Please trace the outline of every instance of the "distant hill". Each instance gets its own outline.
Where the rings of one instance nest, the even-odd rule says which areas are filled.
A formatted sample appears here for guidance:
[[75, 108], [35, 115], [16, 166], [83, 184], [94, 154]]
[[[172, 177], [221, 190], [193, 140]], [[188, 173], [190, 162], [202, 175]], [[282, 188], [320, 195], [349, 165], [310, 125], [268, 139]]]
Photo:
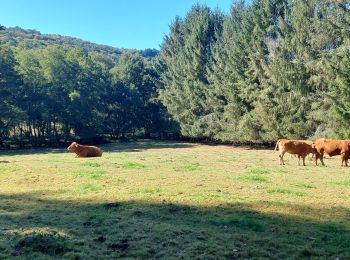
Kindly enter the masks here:
[[[18, 27], [10, 27], [8, 28], [4, 27], [4, 30], [0, 30], [0, 41], [1, 41], [12, 46], [16, 46], [26, 48], [36, 48], [45, 46], [50, 45], [58, 45], [72, 47], [80, 47], [90, 52], [98, 53], [98, 54], [112, 58], [115, 62], [123, 52], [132, 50], [132, 49], [117, 48], [105, 45], [92, 43], [92, 42], [82, 40], [78, 38], [68, 36], [64, 36], [56, 34], [41, 34], [39, 31], [31, 29], [25, 29]], [[158, 50], [154, 49], [146, 49], [144, 50], [133, 50], [139, 52], [142, 56], [150, 58], [154, 58], [158, 54]]]

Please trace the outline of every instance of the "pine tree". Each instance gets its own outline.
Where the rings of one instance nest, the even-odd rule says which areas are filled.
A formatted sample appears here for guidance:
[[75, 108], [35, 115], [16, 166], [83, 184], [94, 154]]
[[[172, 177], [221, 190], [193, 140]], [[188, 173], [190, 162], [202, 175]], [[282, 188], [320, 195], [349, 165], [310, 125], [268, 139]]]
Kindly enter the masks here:
[[221, 31], [223, 16], [219, 11], [213, 12], [206, 6], [195, 5], [187, 15], [184, 20], [177, 18], [171, 26], [171, 32], [170, 36], [165, 38], [159, 58], [158, 68], [164, 88], [160, 92], [160, 98], [176, 121], [180, 123], [182, 134], [193, 137], [211, 137], [212, 133], [207, 133], [207, 121], [206, 117], [210, 112], [210, 108], [206, 103], [206, 97], [209, 85], [207, 75], [207, 70], [211, 57], [212, 45], [217, 39], [218, 31]]

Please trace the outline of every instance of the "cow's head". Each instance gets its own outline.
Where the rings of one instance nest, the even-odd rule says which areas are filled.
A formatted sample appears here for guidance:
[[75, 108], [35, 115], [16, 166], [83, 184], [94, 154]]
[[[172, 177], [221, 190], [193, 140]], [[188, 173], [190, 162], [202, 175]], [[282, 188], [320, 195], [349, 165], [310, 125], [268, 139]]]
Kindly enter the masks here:
[[313, 153], [312, 158], [313, 160], [317, 160], [317, 157], [318, 159], [320, 155], [318, 151], [316, 142], [314, 140], [311, 145], [312, 149], [312, 155]]
[[77, 145], [79, 144], [75, 142], [71, 142], [73, 143], [66, 149], [71, 152], [75, 152], [77, 149], [79, 145]]

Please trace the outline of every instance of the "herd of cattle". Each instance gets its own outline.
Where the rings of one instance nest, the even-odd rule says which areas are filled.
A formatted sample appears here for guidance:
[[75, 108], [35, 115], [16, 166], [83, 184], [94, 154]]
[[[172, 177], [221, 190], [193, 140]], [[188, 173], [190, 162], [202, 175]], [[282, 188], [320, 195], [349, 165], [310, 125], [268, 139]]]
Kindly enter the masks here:
[[350, 140], [334, 140], [321, 138], [314, 141], [304, 140], [297, 140], [279, 139], [276, 144], [275, 150], [279, 149], [279, 153], [280, 165], [284, 164], [283, 156], [286, 153], [297, 155], [299, 160], [297, 165], [300, 165], [300, 159], [302, 158], [304, 167], [305, 165], [305, 158], [309, 153], [313, 154], [316, 166], [319, 158], [323, 166], [324, 164], [323, 158], [325, 154], [331, 157], [331, 156], [340, 155], [341, 159], [341, 166], [348, 166], [348, 160], [350, 157]]
[[[323, 158], [325, 154], [331, 156], [340, 155], [341, 159], [341, 166], [348, 166], [348, 160], [350, 157], [350, 140], [338, 140], [322, 139], [318, 139], [314, 141], [304, 140], [297, 140], [279, 139], [276, 144], [275, 150], [279, 149], [279, 153], [280, 165], [284, 165], [283, 155], [286, 153], [297, 155], [299, 160], [297, 165], [300, 165], [300, 159], [302, 158], [304, 167], [305, 165], [305, 159], [308, 154], [312, 153], [316, 164], [316, 166], [319, 158], [323, 166], [324, 164]], [[73, 142], [68, 148], [68, 151], [76, 153], [76, 157], [98, 157], [102, 156], [103, 151], [99, 148], [95, 146], [91, 146], [81, 145], [75, 142]]]

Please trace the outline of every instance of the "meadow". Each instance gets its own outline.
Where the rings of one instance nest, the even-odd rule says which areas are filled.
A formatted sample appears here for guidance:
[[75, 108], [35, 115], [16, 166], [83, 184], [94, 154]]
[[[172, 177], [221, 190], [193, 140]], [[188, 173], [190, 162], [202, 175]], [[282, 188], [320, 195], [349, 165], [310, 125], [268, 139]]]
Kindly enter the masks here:
[[37, 149], [14, 151], [0, 151], [0, 258], [23, 259], [114, 259], [118, 258], [139, 259], [233, 259], [237, 258], [252, 259], [256, 258], [285, 259], [310, 258], [315, 259], [350, 259], [350, 168], [340, 167], [340, 157], [325, 158], [326, 166], [315, 166], [311, 160], [306, 161], [307, 166], [297, 166], [297, 158], [285, 156], [286, 166], [280, 166], [277, 152], [267, 149], [256, 149], [218, 145], [207, 145], [176, 142], [140, 141], [102, 145], [104, 153], [102, 158], [76, 158], [64, 149]]

